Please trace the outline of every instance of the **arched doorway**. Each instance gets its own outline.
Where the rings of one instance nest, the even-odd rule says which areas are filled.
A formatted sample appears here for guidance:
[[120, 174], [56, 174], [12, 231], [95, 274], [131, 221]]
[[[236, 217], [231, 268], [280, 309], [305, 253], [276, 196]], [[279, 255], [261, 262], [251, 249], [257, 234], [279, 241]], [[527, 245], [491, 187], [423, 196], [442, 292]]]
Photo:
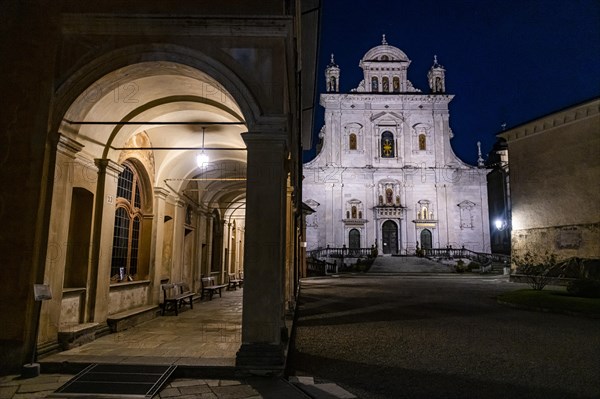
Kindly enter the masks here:
[[432, 247], [432, 234], [430, 230], [426, 229], [423, 229], [420, 235], [421, 241], [421, 245], [422, 249], [431, 249]]
[[349, 232], [349, 248], [352, 249], [356, 249], [360, 248], [360, 234], [359, 230], [355, 229], [351, 229]]
[[398, 251], [398, 228], [396, 223], [390, 220], [387, 221], [382, 224], [382, 236], [383, 254], [396, 254]]

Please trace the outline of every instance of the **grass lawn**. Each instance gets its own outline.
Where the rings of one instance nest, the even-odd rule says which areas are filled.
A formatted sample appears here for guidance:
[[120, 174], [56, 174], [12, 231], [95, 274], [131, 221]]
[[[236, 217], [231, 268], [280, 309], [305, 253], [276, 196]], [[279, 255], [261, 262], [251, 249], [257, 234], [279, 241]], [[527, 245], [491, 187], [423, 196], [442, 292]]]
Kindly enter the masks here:
[[587, 298], [571, 296], [567, 293], [563, 291], [545, 290], [540, 291], [529, 289], [523, 289], [502, 294], [497, 297], [497, 300], [511, 304], [524, 306], [525, 307], [546, 309], [550, 311], [554, 311], [564, 313], [576, 313], [600, 318], [600, 298]]

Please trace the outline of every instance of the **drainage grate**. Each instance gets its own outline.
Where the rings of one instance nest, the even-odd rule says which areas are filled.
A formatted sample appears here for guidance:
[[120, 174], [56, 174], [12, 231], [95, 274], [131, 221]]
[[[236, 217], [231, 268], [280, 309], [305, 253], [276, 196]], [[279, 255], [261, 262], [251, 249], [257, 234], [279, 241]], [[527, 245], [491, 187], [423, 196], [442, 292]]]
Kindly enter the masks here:
[[92, 364], [47, 397], [52, 398], [132, 398], [152, 398], [166, 382], [177, 366], [139, 365], [130, 365]]

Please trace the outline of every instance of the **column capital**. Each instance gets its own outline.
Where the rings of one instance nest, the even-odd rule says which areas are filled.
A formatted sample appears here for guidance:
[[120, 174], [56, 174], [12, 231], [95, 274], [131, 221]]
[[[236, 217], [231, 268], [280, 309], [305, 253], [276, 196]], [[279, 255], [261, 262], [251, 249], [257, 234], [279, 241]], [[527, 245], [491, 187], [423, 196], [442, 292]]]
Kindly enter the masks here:
[[170, 190], [158, 186], [154, 188], [154, 192], [155, 196], [161, 199], [165, 200], [168, 196], [170, 194]]
[[284, 134], [278, 133], [274, 133], [266, 132], [268, 133], [254, 132], [248, 132], [242, 134], [242, 138], [248, 147], [248, 150], [273, 150], [275, 146], [279, 147], [284, 150], [287, 149], [288, 141], [288, 137]]
[[59, 139], [57, 145], [57, 152], [62, 153], [72, 158], [75, 158], [75, 155], [82, 150], [86, 146], [62, 134], [59, 134]]
[[97, 158], [93, 160], [95, 164], [99, 169], [98, 173], [105, 173], [114, 177], [118, 177], [119, 174], [124, 170], [123, 166], [109, 159]]

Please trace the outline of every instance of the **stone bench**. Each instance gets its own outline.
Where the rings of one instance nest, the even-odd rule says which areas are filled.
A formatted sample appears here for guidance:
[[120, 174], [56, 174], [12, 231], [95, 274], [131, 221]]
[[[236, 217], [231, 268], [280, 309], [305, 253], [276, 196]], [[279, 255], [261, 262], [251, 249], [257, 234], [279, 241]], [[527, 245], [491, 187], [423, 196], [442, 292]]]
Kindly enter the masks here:
[[61, 350], [67, 350], [95, 340], [96, 336], [96, 332], [99, 326], [99, 323], [80, 323], [82, 324], [61, 325], [58, 332], [58, 340]]
[[112, 333], [125, 330], [138, 324], [155, 318], [158, 309], [158, 305], [148, 305], [134, 308], [110, 315], [107, 318], [107, 323], [109, 326]]

